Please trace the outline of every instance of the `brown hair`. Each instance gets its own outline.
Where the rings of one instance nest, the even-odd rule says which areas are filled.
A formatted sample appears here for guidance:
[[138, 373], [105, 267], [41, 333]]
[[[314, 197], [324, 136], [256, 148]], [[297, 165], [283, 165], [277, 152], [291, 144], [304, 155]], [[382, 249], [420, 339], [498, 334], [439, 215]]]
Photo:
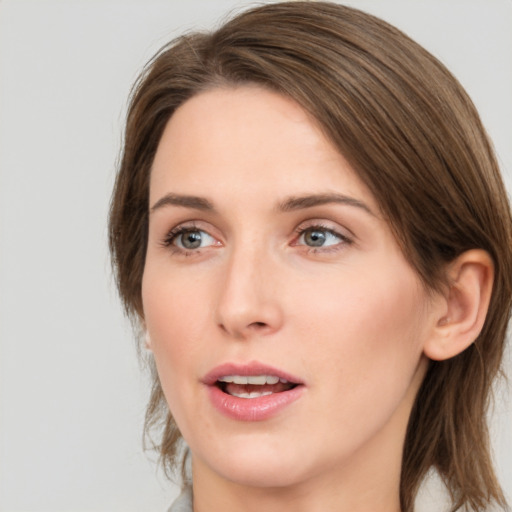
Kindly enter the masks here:
[[[147, 240], [149, 182], [152, 162], [165, 125], [178, 106], [201, 91], [220, 86], [254, 83], [289, 96], [315, 117], [326, 134], [340, 150], [372, 192], [390, 224], [403, 251], [429, 290], [440, 289], [446, 264], [465, 251], [477, 247], [489, 252], [495, 264], [495, 279], [489, 311], [481, 334], [467, 350], [448, 361], [432, 361], [413, 408], [404, 446], [400, 494], [402, 511], [412, 511], [418, 487], [430, 468], [436, 468], [451, 492], [453, 511], [465, 506], [471, 510], [483, 510], [491, 502], [507, 507], [491, 463], [486, 417], [493, 381], [500, 369], [512, 296], [512, 223], [508, 201], [493, 151], [474, 106], [462, 87], [439, 61], [397, 29], [362, 11], [326, 2], [286, 2], [262, 6], [240, 14], [213, 32], [184, 35], [163, 48], [150, 62], [134, 87], [128, 114], [123, 153], [113, 195], [110, 218], [110, 246], [119, 289], [129, 316], [142, 320], [141, 284]], [[147, 430], [164, 425], [158, 445], [165, 467], [175, 467], [180, 434], [167, 407], [156, 373], [146, 419]]]

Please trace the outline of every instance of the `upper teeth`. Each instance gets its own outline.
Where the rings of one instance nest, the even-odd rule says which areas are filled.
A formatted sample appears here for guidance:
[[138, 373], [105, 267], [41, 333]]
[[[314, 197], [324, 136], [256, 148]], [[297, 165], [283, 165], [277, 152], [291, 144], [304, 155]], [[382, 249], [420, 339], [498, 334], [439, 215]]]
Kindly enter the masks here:
[[221, 382], [240, 384], [245, 385], [249, 384], [254, 385], [277, 384], [279, 381], [283, 383], [287, 383], [288, 381], [279, 377], [270, 375], [248, 376], [232, 375], [228, 375], [222, 377], [217, 380]]

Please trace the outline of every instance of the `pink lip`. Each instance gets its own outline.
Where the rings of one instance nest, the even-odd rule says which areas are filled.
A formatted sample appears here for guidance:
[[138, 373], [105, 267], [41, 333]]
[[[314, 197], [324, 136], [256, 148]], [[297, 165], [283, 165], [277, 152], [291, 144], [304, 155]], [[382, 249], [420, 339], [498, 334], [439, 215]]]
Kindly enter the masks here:
[[[258, 362], [252, 362], [244, 365], [232, 363], [222, 364], [211, 371], [201, 380], [207, 387], [210, 399], [214, 407], [224, 415], [236, 420], [251, 422], [266, 420], [274, 416], [301, 397], [305, 389], [304, 383], [298, 378], [283, 371]], [[256, 398], [239, 398], [225, 393], [215, 385], [218, 379], [228, 375], [254, 376], [261, 375], [273, 375], [298, 385], [292, 389]]]
[[203, 383], [210, 386], [214, 384], [220, 378], [229, 375], [251, 376], [266, 375], [273, 375], [296, 384], [304, 384], [301, 379], [274, 367], [254, 361], [246, 364], [228, 363], [220, 365], [209, 372], [202, 380]]

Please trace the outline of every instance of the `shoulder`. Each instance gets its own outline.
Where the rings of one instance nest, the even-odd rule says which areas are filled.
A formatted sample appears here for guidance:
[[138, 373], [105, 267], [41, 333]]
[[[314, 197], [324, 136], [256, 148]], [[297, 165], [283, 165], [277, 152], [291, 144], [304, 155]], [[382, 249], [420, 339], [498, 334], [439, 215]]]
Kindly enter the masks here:
[[186, 486], [181, 493], [172, 504], [170, 508], [169, 508], [167, 512], [193, 512], [192, 487], [190, 486]]

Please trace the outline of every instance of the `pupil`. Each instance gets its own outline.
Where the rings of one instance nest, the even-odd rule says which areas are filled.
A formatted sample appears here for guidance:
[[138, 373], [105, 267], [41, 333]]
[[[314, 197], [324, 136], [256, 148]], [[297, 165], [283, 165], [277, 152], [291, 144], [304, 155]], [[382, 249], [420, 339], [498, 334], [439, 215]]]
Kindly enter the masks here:
[[198, 248], [201, 244], [201, 235], [199, 231], [190, 231], [183, 234], [182, 239], [183, 246], [188, 249], [193, 249]]
[[314, 246], [319, 247], [317, 246], [322, 246], [325, 242], [326, 236], [324, 235], [326, 234], [321, 231], [315, 230], [311, 230], [313, 231], [307, 231], [305, 234], [305, 240], [307, 245]]

